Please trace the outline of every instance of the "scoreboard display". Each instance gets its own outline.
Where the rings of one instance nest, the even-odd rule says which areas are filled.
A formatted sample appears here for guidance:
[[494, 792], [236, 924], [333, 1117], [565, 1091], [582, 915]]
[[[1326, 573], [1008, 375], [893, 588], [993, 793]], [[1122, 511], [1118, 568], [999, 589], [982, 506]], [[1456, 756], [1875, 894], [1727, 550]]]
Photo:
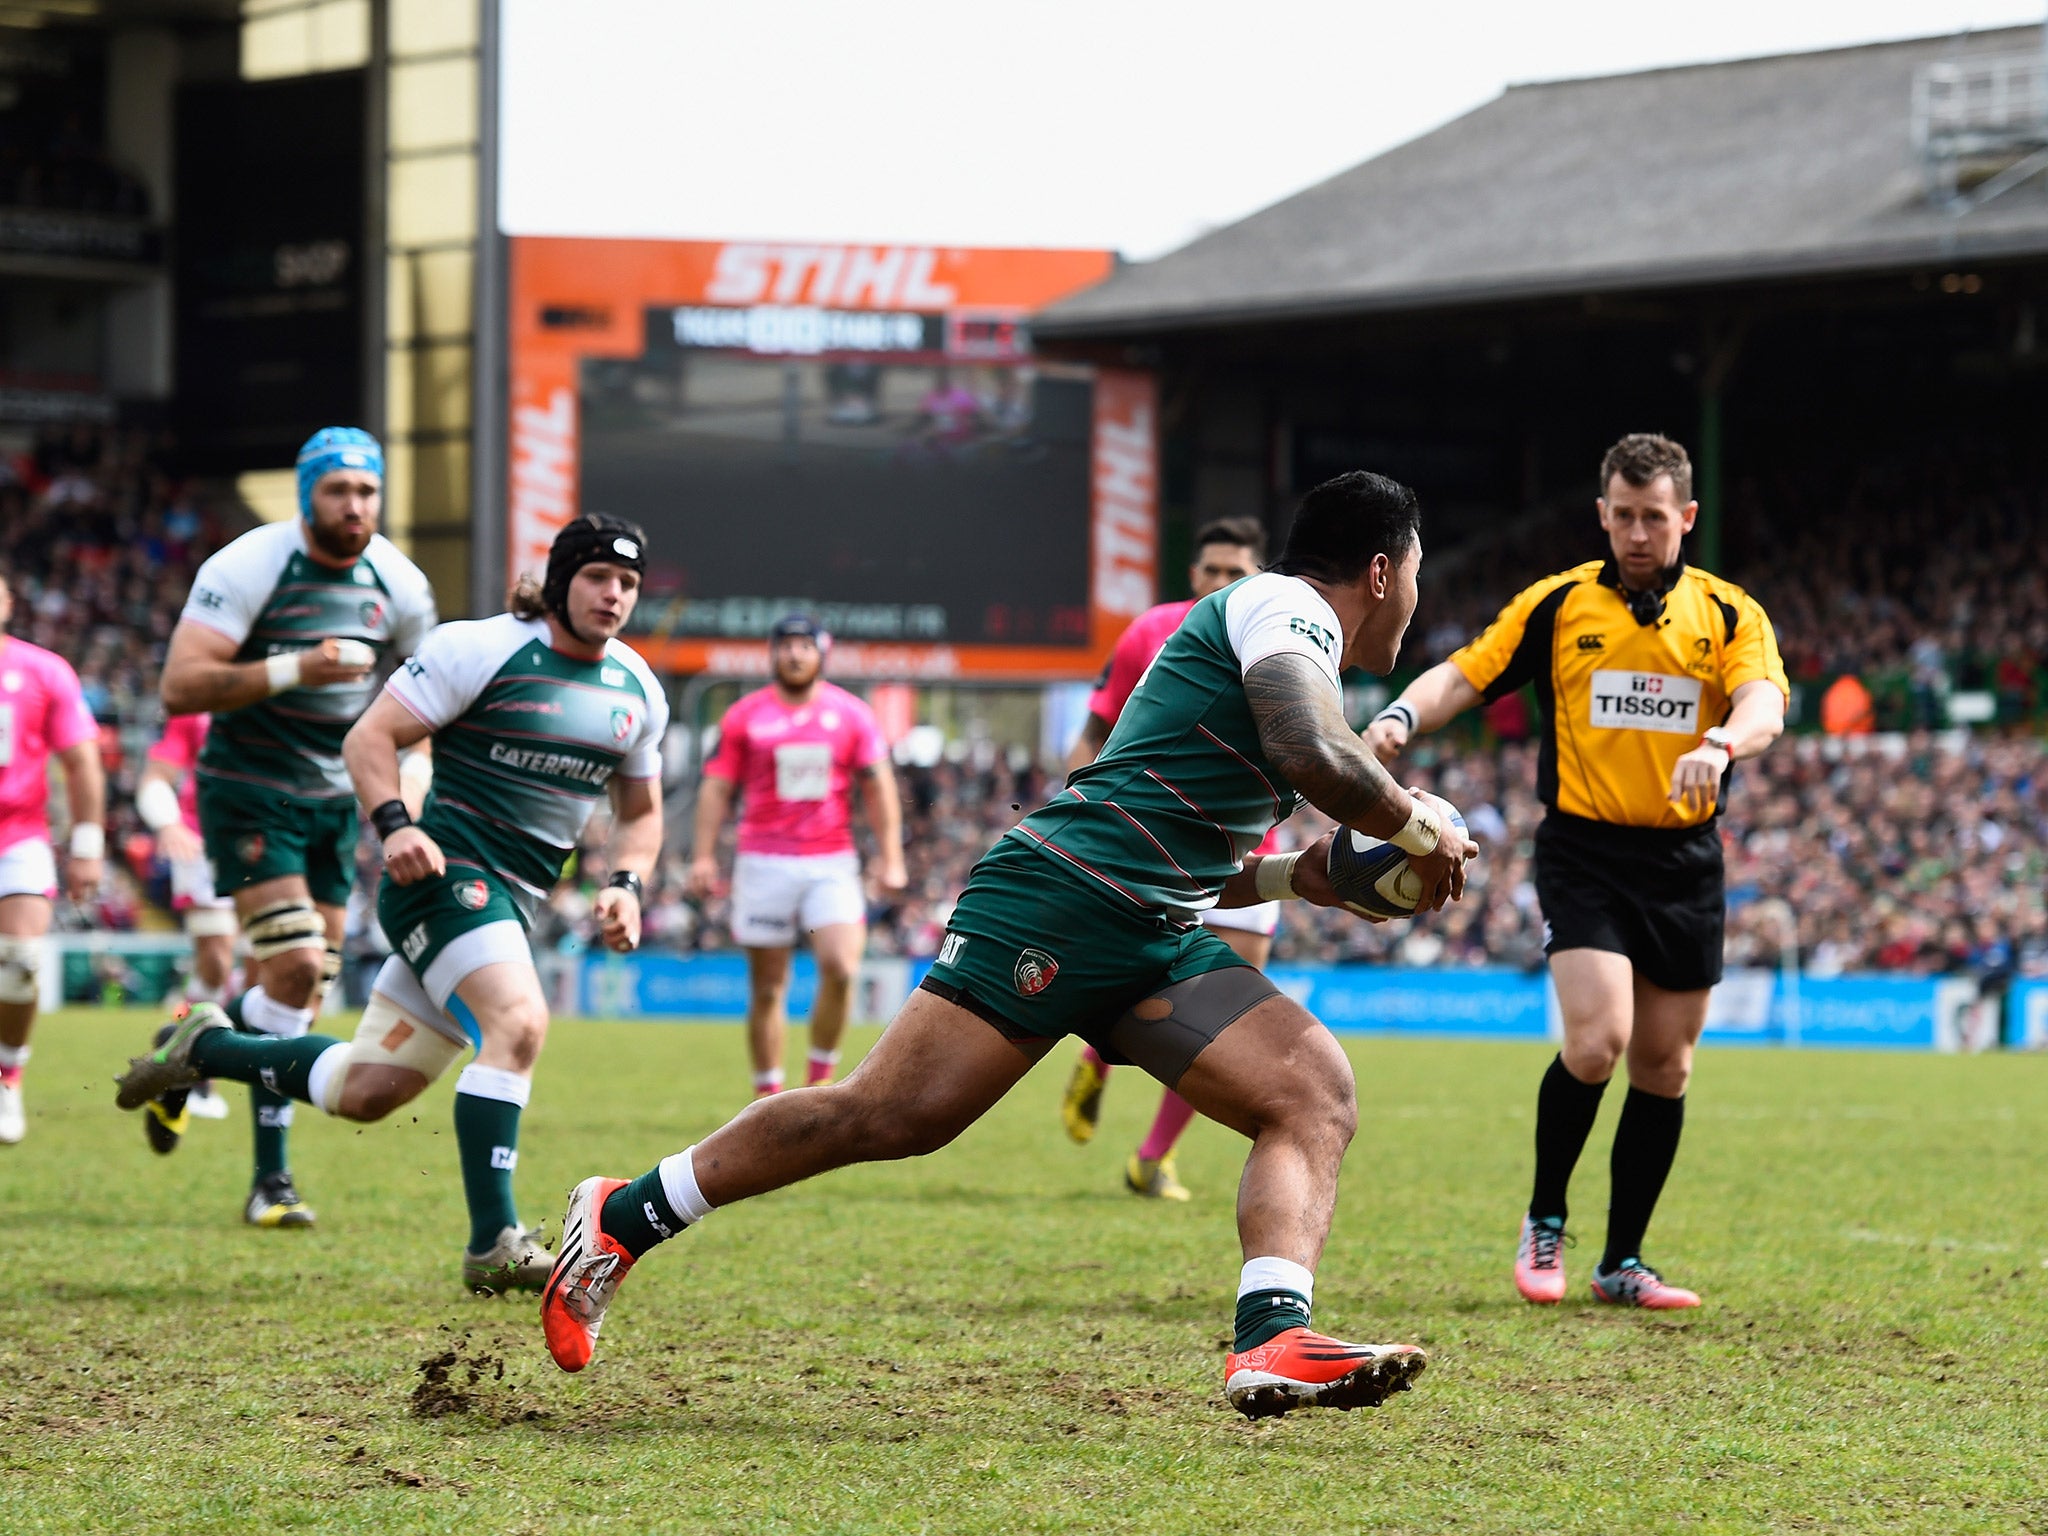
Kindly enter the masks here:
[[[511, 551], [515, 569], [536, 567], [559, 521], [581, 510], [627, 516], [647, 529], [650, 566], [630, 638], [664, 670], [750, 674], [765, 670], [764, 638], [776, 619], [797, 608], [814, 613], [835, 638], [835, 671], [851, 676], [1072, 678], [1090, 675], [1157, 584], [1151, 381], [1140, 375], [1036, 358], [1030, 345], [1030, 310], [1107, 270], [1099, 252], [966, 252], [854, 247], [740, 247], [519, 238], [513, 241]], [[976, 274], [971, 256], [1010, 258]]]

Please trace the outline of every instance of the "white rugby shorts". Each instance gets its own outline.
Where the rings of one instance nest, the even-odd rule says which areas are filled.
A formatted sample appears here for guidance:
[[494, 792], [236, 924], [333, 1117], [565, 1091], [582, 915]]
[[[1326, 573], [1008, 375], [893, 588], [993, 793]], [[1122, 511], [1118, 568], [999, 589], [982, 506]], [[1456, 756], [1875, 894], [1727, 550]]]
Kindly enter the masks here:
[[1271, 937], [1276, 933], [1281, 917], [1281, 903], [1277, 900], [1248, 906], [1225, 909], [1213, 907], [1202, 912], [1202, 924], [1207, 927], [1249, 932]]
[[54, 898], [57, 886], [56, 870], [52, 847], [46, 839], [31, 838], [15, 844], [0, 853], [0, 897], [26, 894]]
[[793, 948], [815, 929], [831, 925], [865, 923], [865, 904], [858, 854], [848, 853], [808, 856], [741, 853], [736, 856], [731, 891], [731, 932], [736, 943], [747, 948]]

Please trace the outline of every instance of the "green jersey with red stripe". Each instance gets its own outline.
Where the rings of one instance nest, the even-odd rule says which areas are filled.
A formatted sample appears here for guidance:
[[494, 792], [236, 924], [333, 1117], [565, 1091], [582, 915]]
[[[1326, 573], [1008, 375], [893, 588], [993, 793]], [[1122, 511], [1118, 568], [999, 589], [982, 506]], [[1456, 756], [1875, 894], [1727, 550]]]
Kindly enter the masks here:
[[1343, 639], [1336, 615], [1316, 589], [1298, 578], [1267, 573], [1242, 580], [1198, 602], [1158, 653], [1127, 702], [1100, 756], [1071, 776], [1064, 791], [1010, 832], [1117, 901], [1151, 911], [1177, 926], [1196, 921], [1271, 829], [1302, 804], [1297, 794], [1263, 753], [1242, 680], [1254, 663], [1284, 652], [1311, 660], [1340, 700]]
[[659, 750], [670, 714], [665, 696], [646, 662], [620, 640], [609, 641], [600, 660], [577, 659], [552, 648], [547, 621], [505, 616], [441, 625], [387, 684], [387, 691], [433, 730], [434, 784], [419, 824], [452, 857], [463, 856], [504, 878], [528, 920], [559, 877], [612, 777], [659, 778]]

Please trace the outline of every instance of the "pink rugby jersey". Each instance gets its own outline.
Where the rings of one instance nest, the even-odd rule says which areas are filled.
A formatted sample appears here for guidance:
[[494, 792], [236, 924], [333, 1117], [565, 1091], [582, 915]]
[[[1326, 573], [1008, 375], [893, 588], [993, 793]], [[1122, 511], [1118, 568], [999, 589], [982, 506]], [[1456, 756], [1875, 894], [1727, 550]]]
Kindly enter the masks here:
[[47, 838], [48, 761], [51, 756], [98, 737], [98, 728], [84, 700], [77, 675], [68, 663], [52, 652], [12, 637], [0, 637], [0, 853], [26, 841]]
[[[1156, 605], [1134, 619], [1117, 641], [1109, 663], [1089, 700], [1088, 711], [1113, 728], [1146, 669], [1196, 604], [1193, 598]], [[1282, 851], [1276, 826], [1253, 852], [1263, 855]]]
[[718, 750], [706, 764], [703, 773], [735, 783], [743, 799], [737, 846], [741, 853], [800, 856], [840, 854], [854, 850], [851, 800], [854, 775], [882, 758], [886, 749], [872, 711], [861, 699], [832, 684], [820, 681], [808, 703], [793, 707], [784, 702], [773, 685], [743, 696], [724, 714]]
[[167, 719], [162, 735], [146, 754], [149, 760], [170, 766], [180, 775], [178, 797], [182, 823], [197, 834], [200, 830], [197, 812], [197, 766], [210, 722], [210, 714], [201, 714], [177, 716]]

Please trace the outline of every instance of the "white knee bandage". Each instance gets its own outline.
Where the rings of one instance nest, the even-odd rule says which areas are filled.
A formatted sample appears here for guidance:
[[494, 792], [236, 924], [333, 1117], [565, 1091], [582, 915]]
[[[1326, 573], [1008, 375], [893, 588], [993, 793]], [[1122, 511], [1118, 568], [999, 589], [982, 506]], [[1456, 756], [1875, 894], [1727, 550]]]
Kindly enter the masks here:
[[41, 967], [45, 941], [40, 938], [0, 934], [0, 1003], [36, 1003], [39, 997], [38, 978]]
[[194, 906], [187, 909], [184, 915], [184, 929], [190, 937], [233, 936], [237, 930], [237, 922], [232, 908], [225, 906]]
[[251, 954], [259, 963], [294, 949], [305, 948], [324, 950], [327, 944], [325, 923], [318, 912], [308, 903], [289, 901], [270, 906], [254, 914], [247, 925]]
[[373, 993], [343, 1062], [323, 1075], [317, 1100], [328, 1113], [337, 1113], [348, 1072], [358, 1065], [393, 1067], [420, 1073], [431, 1084], [468, 1049], [420, 1020], [410, 1017], [381, 993]]

